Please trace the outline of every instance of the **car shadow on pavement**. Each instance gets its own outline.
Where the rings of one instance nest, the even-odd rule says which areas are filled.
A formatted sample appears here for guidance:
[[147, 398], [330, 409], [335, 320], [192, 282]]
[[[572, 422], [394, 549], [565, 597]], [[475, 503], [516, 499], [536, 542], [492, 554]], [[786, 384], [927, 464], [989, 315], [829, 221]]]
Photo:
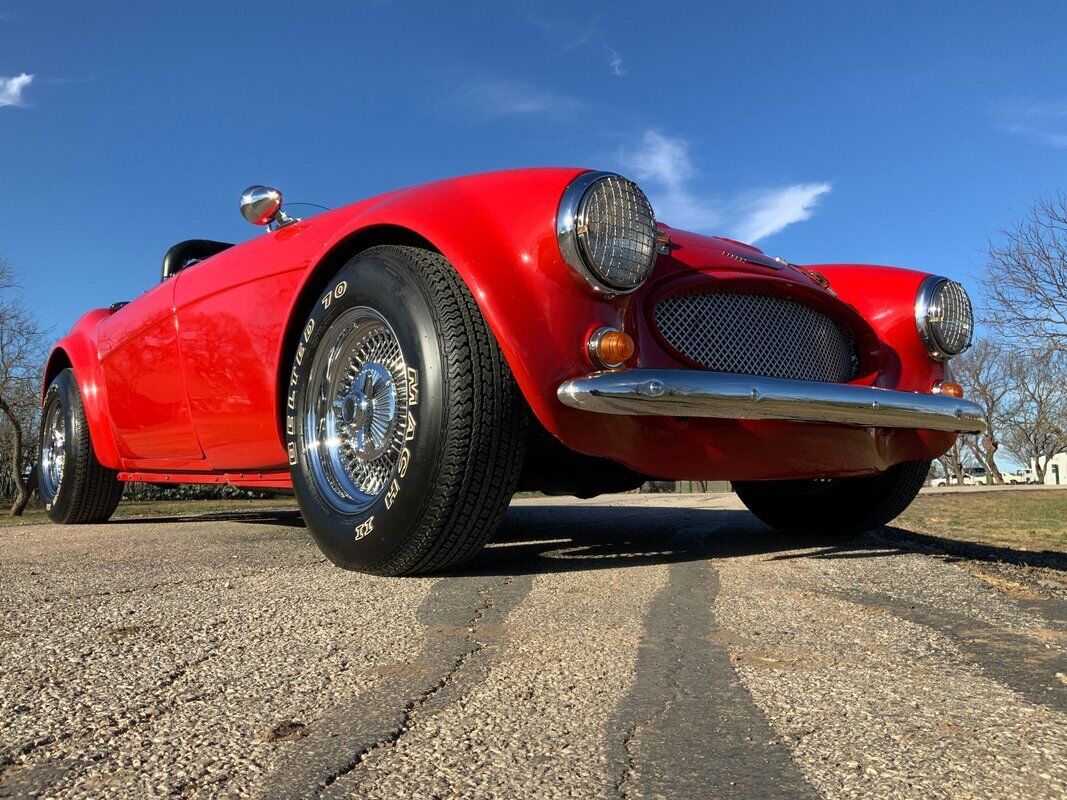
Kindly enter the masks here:
[[[1067, 572], [1067, 554], [1053, 551], [1028, 551], [952, 539], [890, 526], [868, 534], [849, 536], [826, 534], [786, 535], [770, 529], [748, 512], [709, 508], [647, 507], [588, 503], [584, 504], [513, 506], [483, 554], [447, 575], [516, 575], [653, 565], [766, 554], [777, 560], [805, 558], [861, 558], [920, 553], [945, 557]], [[263, 509], [244, 512], [224, 512], [151, 518], [131, 517], [111, 520], [111, 524], [150, 524], [226, 522], [299, 528], [306, 527], [297, 509]]]
[[783, 534], [768, 528], [747, 511], [595, 505], [514, 507], [484, 552], [471, 562], [455, 570], [456, 574], [532, 574], [677, 563], [715, 558], [769, 555], [775, 560], [807, 558], [867, 558], [920, 553], [958, 559], [1067, 571], [1067, 555], [1058, 552], [1019, 550], [945, 538], [889, 526], [870, 533], [845, 536], [830, 533]]
[[519, 575], [634, 567], [797, 551], [830, 547], [836, 540], [828, 536], [785, 536], [763, 525], [748, 512], [713, 509], [634, 507], [604, 505], [511, 507], [504, 523], [478, 557], [453, 571], [457, 575]]
[[210, 522], [232, 522], [254, 524], [276, 525], [290, 527], [306, 527], [298, 509], [269, 509], [207, 513], [152, 517], [128, 517], [114, 518], [107, 524], [116, 525], [141, 524], [164, 524]]

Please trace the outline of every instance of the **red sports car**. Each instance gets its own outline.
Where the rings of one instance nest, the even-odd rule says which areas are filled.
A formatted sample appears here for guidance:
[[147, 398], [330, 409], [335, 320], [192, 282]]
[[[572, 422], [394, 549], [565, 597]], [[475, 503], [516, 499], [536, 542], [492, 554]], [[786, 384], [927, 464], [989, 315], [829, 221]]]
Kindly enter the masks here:
[[161, 283], [134, 300], [87, 313], [55, 347], [46, 368], [38, 486], [52, 520], [65, 523], [104, 522], [117, 508], [124, 482], [211, 483], [294, 492], [308, 527], [325, 554], [339, 566], [390, 575], [442, 570], [470, 558], [486, 543], [517, 489], [589, 496], [636, 488], [649, 479], [729, 479], [746, 505], [767, 524], [784, 531], [862, 531], [886, 524], [908, 505], [925, 479], [930, 461], [948, 449], [958, 433], [983, 430], [981, 412], [950, 379], [947, 362], [969, 346], [973, 321], [968, 294], [954, 281], [910, 270], [856, 265], [798, 266], [737, 241], [676, 230], [658, 222], [641, 188], [617, 174], [563, 168], [508, 171], [459, 178], [403, 189], [299, 221], [286, 214], [277, 190], [253, 186], [242, 196], [242, 214], [268, 232], [240, 245], [193, 239], [173, 246], [164, 257]]

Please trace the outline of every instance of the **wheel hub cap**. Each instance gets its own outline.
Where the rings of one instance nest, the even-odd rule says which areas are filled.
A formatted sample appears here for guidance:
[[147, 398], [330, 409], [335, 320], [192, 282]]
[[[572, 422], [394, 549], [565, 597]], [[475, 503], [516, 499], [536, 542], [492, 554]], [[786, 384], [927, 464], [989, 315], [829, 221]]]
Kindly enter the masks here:
[[311, 476], [323, 497], [343, 513], [358, 513], [374, 502], [386, 488], [403, 446], [407, 430], [407, 371], [397, 338], [388, 322], [374, 309], [360, 307], [349, 310], [330, 325], [315, 353], [308, 380], [304, 424]]
[[361, 458], [367, 460], [376, 458], [384, 453], [388, 448], [396, 419], [397, 401], [395, 384], [387, 368], [376, 362], [368, 362], [362, 366], [353, 383], [352, 389], [335, 403], [343, 425], [342, 435], [348, 437], [353, 451]]
[[41, 440], [42, 496], [47, 502], [58, 493], [65, 467], [65, 447], [66, 435], [65, 416], [59, 403], [55, 403], [51, 408], [46, 419]]

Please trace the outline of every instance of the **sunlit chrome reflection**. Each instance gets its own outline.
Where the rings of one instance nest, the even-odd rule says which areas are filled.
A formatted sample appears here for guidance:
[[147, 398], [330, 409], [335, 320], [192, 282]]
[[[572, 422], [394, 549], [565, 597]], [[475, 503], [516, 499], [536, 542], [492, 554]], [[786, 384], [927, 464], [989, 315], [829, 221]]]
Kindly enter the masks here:
[[383, 316], [371, 308], [357, 307], [344, 312], [327, 330], [317, 348], [307, 384], [303, 422], [312, 477], [323, 498], [342, 513], [353, 514], [363, 511], [385, 491], [403, 447], [408, 425], [407, 369], [396, 334]]

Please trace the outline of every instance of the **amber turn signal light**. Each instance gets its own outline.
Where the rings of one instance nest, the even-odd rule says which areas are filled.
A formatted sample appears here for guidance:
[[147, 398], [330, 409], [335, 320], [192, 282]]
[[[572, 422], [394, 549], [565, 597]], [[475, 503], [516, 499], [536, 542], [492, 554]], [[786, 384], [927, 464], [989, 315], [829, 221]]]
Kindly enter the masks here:
[[933, 393], [945, 395], [957, 398], [963, 398], [964, 392], [962, 386], [955, 382], [949, 381], [940, 381], [934, 385]]
[[588, 349], [589, 355], [594, 365], [610, 369], [619, 367], [633, 356], [635, 349], [633, 339], [627, 334], [614, 328], [604, 327], [593, 332], [588, 341]]

